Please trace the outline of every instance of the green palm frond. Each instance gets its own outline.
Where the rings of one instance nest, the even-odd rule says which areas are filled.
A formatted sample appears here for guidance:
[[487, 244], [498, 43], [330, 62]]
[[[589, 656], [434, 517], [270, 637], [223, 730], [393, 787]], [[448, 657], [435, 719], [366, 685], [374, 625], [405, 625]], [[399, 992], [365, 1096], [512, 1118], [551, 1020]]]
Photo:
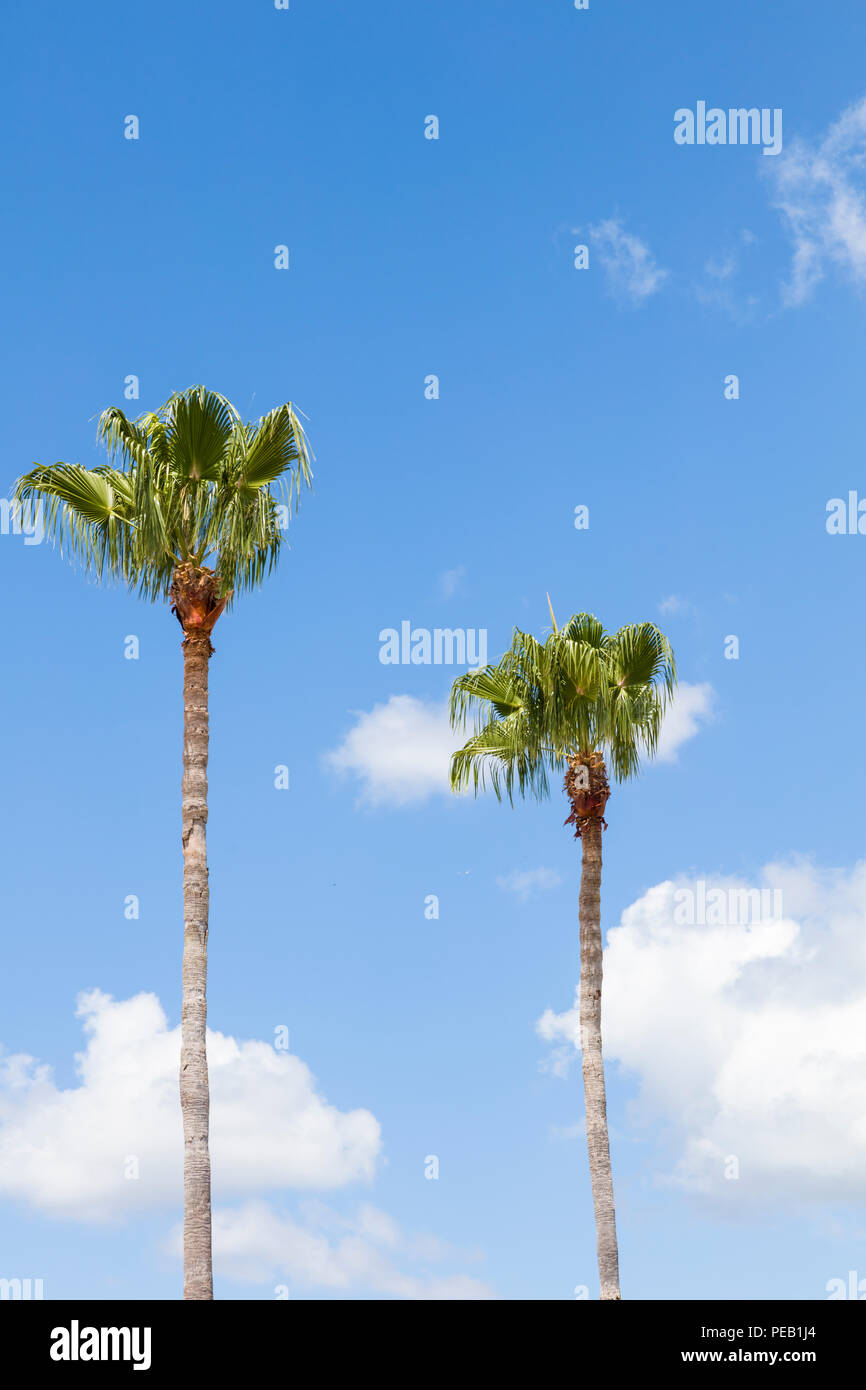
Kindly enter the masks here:
[[571, 617], [561, 631], [563, 639], [585, 643], [599, 652], [603, 650], [608, 637], [601, 623], [593, 615], [586, 613], [580, 613]]
[[496, 719], [479, 728], [461, 749], [453, 753], [451, 765], [451, 785], [453, 790], [460, 791], [472, 785], [475, 795], [489, 784], [500, 801], [504, 794], [512, 803], [515, 787], [522, 796], [530, 792], [540, 799], [548, 794], [547, 774], [549, 761], [534, 755], [526, 714], [519, 711], [500, 719]]
[[97, 439], [105, 444], [109, 457], [113, 461], [119, 459], [141, 466], [149, 453], [158, 458], [160, 452], [154, 445], [150, 430], [144, 425], [147, 420], [161, 426], [161, 422], [153, 415], [143, 417], [137, 422], [130, 421], [119, 407], [109, 407], [100, 415], [97, 427]]
[[454, 682], [450, 698], [450, 713], [453, 726], [463, 725], [474, 702], [488, 701], [499, 716], [503, 717], [523, 707], [524, 700], [512, 676], [496, 665], [467, 671]]
[[651, 684], [662, 687], [668, 695], [672, 694], [675, 683], [675, 665], [672, 651], [666, 637], [651, 622], [623, 627], [610, 639], [609, 658], [617, 679], [625, 686], [636, 686], [643, 687]]
[[173, 472], [179, 480], [188, 480], [192, 482], [214, 481], [220, 476], [226, 461], [228, 447], [240, 419], [233, 405], [223, 396], [199, 386], [172, 397], [163, 408], [166, 433], [166, 447]]
[[45, 529], [56, 536], [62, 552], [68, 551], [99, 577], [106, 571], [127, 577], [133, 543], [132, 511], [128, 482], [119, 480], [112, 469], [89, 470], [80, 465], [57, 464], [36, 467], [16, 483], [13, 495], [17, 502], [39, 500], [45, 508]]
[[290, 480], [290, 493], [295, 480], [309, 485], [312, 478], [311, 464], [312, 458], [304, 431], [291, 405], [285, 404], [268, 414], [245, 434], [243, 452], [239, 462], [241, 487], [253, 490], [280, 480]]

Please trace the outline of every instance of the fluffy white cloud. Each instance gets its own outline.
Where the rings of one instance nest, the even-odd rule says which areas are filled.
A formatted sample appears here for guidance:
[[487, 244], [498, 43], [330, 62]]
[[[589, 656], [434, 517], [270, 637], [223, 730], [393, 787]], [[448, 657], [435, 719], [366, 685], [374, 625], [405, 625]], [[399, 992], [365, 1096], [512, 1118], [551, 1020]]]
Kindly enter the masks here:
[[783, 292], [787, 304], [802, 304], [831, 264], [842, 269], [859, 282], [866, 282], [866, 204], [863, 175], [866, 158], [866, 97], [846, 110], [817, 143], [795, 140], [766, 173], [774, 180], [776, 204], [783, 216], [794, 247], [790, 278]]
[[[767, 865], [758, 886], [716, 879], [713, 886], [780, 890], [782, 911], [755, 924], [727, 912], [722, 923], [679, 922], [677, 891], [697, 886], [685, 880], [657, 884], [623, 913], [621, 924], [608, 933], [605, 973], [604, 1041], [608, 1059], [621, 1065], [640, 1083], [632, 1118], [641, 1123], [661, 1121], [676, 1154], [668, 1179], [723, 1203], [772, 1198], [842, 1200], [866, 1196], [866, 860], [849, 871], [823, 871], [805, 863]], [[536, 1026], [541, 1036], [558, 1045], [548, 1066], [561, 1073], [579, 1045], [577, 1004], [565, 1014], [545, 1013]], [[731, 1156], [739, 1162], [739, 1179], [725, 1178], [725, 1164]]]
[[[215, 1209], [213, 1228], [215, 1273], [245, 1283], [287, 1283], [291, 1288], [355, 1291], [408, 1300], [482, 1300], [496, 1297], [489, 1285], [465, 1274], [430, 1274], [428, 1264], [452, 1253], [433, 1239], [407, 1240], [389, 1215], [367, 1204], [353, 1217], [345, 1218], [319, 1203], [304, 1204], [300, 1220], [261, 1201], [250, 1201], [235, 1209]], [[168, 1245], [173, 1254], [181, 1254], [182, 1230], [177, 1226]]]
[[[381, 1146], [380, 1126], [368, 1110], [340, 1112], [317, 1093], [313, 1076], [301, 1060], [260, 1041], [242, 1041], [209, 1030], [215, 1267], [219, 1275], [249, 1283], [288, 1282], [294, 1287], [352, 1291], [404, 1299], [483, 1299], [496, 1297], [487, 1285], [464, 1274], [430, 1273], [429, 1264], [446, 1259], [472, 1259], [429, 1236], [408, 1238], [387, 1213], [365, 1202], [352, 1217], [340, 1216], [316, 1198], [301, 1201], [299, 1215], [291, 1215], [250, 1194], [295, 1190], [325, 1191], [372, 1179]], [[119, 1002], [95, 989], [79, 996], [78, 1009], [87, 1037], [86, 1049], [76, 1057], [79, 1083], [65, 1090], [55, 1085], [50, 1068], [22, 1055], [0, 1057], [0, 1195], [22, 1200], [49, 1216], [99, 1222], [134, 1214], [148, 1207], [177, 1206], [181, 1198], [183, 1145], [178, 1096], [180, 1029], [169, 1029], [158, 999], [150, 993]], [[178, 1256], [182, 1249], [182, 1227], [176, 1227], [166, 1247]], [[232, 1195], [247, 1199], [233, 1209], [218, 1205]]]
[[680, 747], [697, 734], [702, 724], [711, 718], [714, 700], [714, 692], [710, 683], [694, 684], [681, 681], [666, 712], [660, 733], [656, 756], [657, 760], [667, 762], [675, 761]]
[[[37, 1209], [56, 1215], [96, 1221], [132, 1213], [144, 1207], [176, 1202], [180, 1197], [183, 1149], [178, 1088], [180, 1028], [170, 1029], [157, 997], [146, 992], [121, 1002], [95, 989], [79, 996], [77, 1011], [88, 1039], [84, 1051], [76, 1056], [78, 1084], [66, 1089], [56, 1086], [50, 1068], [22, 1054], [0, 1058], [0, 1194], [26, 1200]], [[381, 1142], [379, 1123], [368, 1110], [340, 1111], [319, 1096], [310, 1070], [300, 1059], [261, 1041], [241, 1041], [209, 1030], [208, 1047], [212, 1102], [211, 1135], [215, 1197], [293, 1188], [325, 1190], [372, 1179]], [[137, 1161], [139, 1177], [124, 1177], [129, 1158]]]
[[536, 869], [521, 871], [514, 871], [507, 875], [496, 879], [498, 886], [515, 894], [521, 902], [526, 902], [534, 892], [548, 890], [559, 886], [562, 881], [561, 876], [552, 869], [541, 867]]
[[658, 290], [669, 272], [659, 267], [647, 245], [637, 237], [625, 231], [620, 220], [613, 217], [590, 227], [590, 235], [614, 292], [636, 304], [642, 303]]
[[374, 806], [383, 804], [404, 805], [421, 802], [436, 794], [449, 795], [449, 768], [451, 755], [462, 739], [450, 727], [446, 704], [431, 703], [406, 695], [394, 695], [384, 704], [375, 705], [372, 711], [357, 713], [355, 725], [337, 748], [325, 755], [326, 764], [340, 773], [352, 773], [361, 780], [360, 803]]

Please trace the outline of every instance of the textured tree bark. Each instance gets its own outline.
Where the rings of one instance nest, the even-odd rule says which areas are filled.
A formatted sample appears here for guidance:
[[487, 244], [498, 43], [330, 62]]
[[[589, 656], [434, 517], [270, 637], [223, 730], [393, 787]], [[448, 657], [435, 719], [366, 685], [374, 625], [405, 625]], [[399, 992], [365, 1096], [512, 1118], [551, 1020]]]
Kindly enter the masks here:
[[182, 803], [184, 942], [182, 974], [182, 1008], [180, 1090], [184, 1140], [184, 1300], [213, 1300], [209, 1134], [209, 1086], [206, 1047], [206, 998], [209, 891], [206, 846], [207, 804], [207, 769], [209, 740], [208, 671], [211, 646], [207, 633], [188, 630], [184, 644], [184, 729]]
[[579, 904], [581, 966], [579, 1000], [580, 1026], [585, 1102], [587, 1144], [596, 1228], [601, 1300], [620, 1300], [618, 1256], [612, 1176], [606, 1110], [606, 1096], [601, 1037], [601, 1009], [603, 962], [600, 896], [602, 857], [602, 820], [591, 815], [579, 826], [582, 845], [582, 868]]

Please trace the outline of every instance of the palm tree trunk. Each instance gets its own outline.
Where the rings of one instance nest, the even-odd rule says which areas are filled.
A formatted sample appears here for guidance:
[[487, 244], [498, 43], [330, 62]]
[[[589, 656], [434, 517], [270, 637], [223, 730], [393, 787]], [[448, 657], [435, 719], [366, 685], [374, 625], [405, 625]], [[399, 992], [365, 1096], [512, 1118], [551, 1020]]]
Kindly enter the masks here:
[[182, 1004], [180, 1090], [184, 1140], [184, 1300], [213, 1300], [209, 1136], [209, 1088], [206, 1046], [206, 994], [209, 893], [206, 845], [209, 724], [208, 707], [208, 670], [211, 647], [207, 634], [188, 631], [184, 644], [184, 729], [182, 803], [184, 942], [182, 974]]
[[602, 857], [602, 820], [593, 814], [581, 825], [582, 865], [579, 905], [580, 935], [580, 981], [579, 1002], [582, 1061], [585, 1097], [586, 1134], [597, 1238], [597, 1247], [601, 1300], [620, 1300], [618, 1256], [612, 1176], [606, 1110], [606, 1097], [601, 1036], [601, 1009], [603, 962], [600, 897]]

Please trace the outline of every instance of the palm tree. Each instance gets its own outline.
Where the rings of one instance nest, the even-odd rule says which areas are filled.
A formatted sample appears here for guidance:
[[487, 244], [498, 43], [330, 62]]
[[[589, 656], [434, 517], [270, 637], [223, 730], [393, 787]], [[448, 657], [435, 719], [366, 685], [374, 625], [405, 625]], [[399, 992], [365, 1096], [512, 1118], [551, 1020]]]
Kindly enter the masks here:
[[595, 1216], [601, 1300], [620, 1300], [618, 1256], [601, 1038], [602, 950], [600, 895], [604, 814], [610, 791], [606, 762], [619, 782], [637, 774], [641, 752], [654, 753], [666, 702], [676, 683], [674, 657], [666, 637], [650, 622], [629, 626], [609, 635], [592, 615], [580, 613], [552, 633], [543, 643], [518, 629], [500, 663], [463, 674], [453, 684], [450, 705], [452, 727], [463, 728], [471, 710], [477, 715], [474, 734], [451, 758], [451, 786], [456, 792], [471, 785], [476, 795], [489, 781], [498, 798], [531, 795], [542, 801], [549, 795], [548, 772], [565, 770], [564, 787], [571, 809], [567, 820], [583, 844], [579, 905], [580, 941], [580, 1028], [589, 1164]]
[[96, 579], [119, 580], [151, 601], [168, 599], [184, 633], [182, 824], [184, 929], [180, 1087], [184, 1137], [184, 1299], [213, 1299], [211, 1231], [208, 1074], [206, 1048], [206, 987], [209, 892], [206, 844], [209, 731], [208, 678], [212, 628], [235, 594], [258, 586], [276, 562], [282, 543], [281, 528], [311, 475], [311, 455], [302, 426], [290, 404], [284, 404], [253, 423], [244, 423], [230, 401], [198, 386], [172, 396], [163, 406], [132, 421], [119, 408], [108, 408], [99, 418], [98, 437], [107, 447], [109, 462], [90, 469], [78, 464], [37, 465], [16, 483], [15, 500], [39, 499], [44, 503], [47, 528]]

